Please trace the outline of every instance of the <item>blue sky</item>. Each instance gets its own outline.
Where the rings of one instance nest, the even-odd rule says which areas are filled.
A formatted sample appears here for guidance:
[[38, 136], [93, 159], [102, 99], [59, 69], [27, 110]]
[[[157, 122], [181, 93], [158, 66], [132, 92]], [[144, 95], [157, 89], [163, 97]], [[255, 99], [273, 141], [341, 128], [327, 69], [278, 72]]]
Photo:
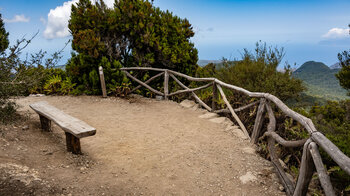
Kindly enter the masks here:
[[[340, 0], [296, 0], [292, 1], [282, 0], [244, 0], [154, 0], [154, 5], [164, 10], [168, 9], [180, 17], [189, 19], [194, 28], [196, 34], [192, 40], [199, 52], [199, 59], [216, 60], [224, 57], [229, 59], [240, 58], [240, 52], [245, 48], [253, 50], [256, 42], [261, 40], [269, 45], [284, 47], [286, 54], [284, 60], [293, 65], [299, 66], [306, 61], [312, 60], [323, 62], [329, 66], [337, 62], [337, 52], [350, 49], [350, 38], [347, 26], [350, 22], [350, 13], [348, 9], [350, 5], [350, 1]], [[25, 35], [29, 37], [39, 30], [39, 34], [31, 44], [26, 51], [30, 53], [43, 49], [51, 53], [61, 49], [70, 37], [65, 25], [69, 17], [69, 1], [57, 0], [10, 0], [0, 0], [0, 12], [5, 20], [5, 26], [10, 34], [11, 43]], [[70, 56], [70, 46], [65, 49], [62, 65]], [[107, 4], [112, 5], [114, 0], [108, 0]]]

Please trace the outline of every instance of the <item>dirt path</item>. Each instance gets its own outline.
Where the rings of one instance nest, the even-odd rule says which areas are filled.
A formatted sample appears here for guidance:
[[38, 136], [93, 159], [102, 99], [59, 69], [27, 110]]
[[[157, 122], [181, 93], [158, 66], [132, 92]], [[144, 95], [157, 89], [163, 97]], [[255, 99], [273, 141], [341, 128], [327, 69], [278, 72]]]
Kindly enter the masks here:
[[[6, 192], [6, 187], [11, 185], [11, 179], [22, 183], [11, 189], [30, 194], [75, 195], [284, 195], [269, 162], [255, 154], [253, 147], [239, 133], [236, 126], [231, 126], [224, 118], [215, 118], [207, 119], [210, 114], [201, 109], [191, 108], [185, 108], [174, 102], [168, 101], [159, 101], [137, 97], [127, 100], [116, 98], [105, 99], [85, 96], [77, 97], [48, 97], [26, 97], [16, 101], [22, 106], [21, 111], [29, 111], [29, 121], [15, 127], [8, 127], [1, 131], [2, 135], [0, 139], [0, 170], [7, 171], [0, 185], [4, 187], [1, 191]], [[97, 134], [92, 137], [82, 138], [81, 143], [84, 156], [75, 156], [65, 151], [65, 145], [64, 132], [55, 125], [52, 133], [41, 133], [38, 116], [27, 107], [31, 103], [42, 100], [46, 101], [67, 113], [84, 121], [97, 129]], [[31, 175], [28, 184], [24, 183], [20, 173]]]

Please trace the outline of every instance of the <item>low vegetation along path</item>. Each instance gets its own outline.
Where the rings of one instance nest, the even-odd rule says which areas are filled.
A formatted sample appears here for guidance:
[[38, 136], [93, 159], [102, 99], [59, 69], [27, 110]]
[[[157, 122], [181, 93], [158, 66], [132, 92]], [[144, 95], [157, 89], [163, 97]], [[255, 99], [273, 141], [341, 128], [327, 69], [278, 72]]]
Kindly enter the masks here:
[[[128, 99], [91, 97], [85, 96], [76, 97], [64, 96], [46, 96], [44, 97], [29, 97], [18, 99], [17, 103], [21, 105], [21, 112], [29, 112], [29, 118], [23, 128], [15, 127], [13, 133], [8, 132], [2, 138], [0, 158], [0, 170], [7, 171], [7, 178], [23, 180], [22, 172], [28, 175], [24, 181], [25, 190], [36, 195], [40, 194], [89, 195], [284, 195], [283, 189], [273, 171], [272, 164], [258, 156], [253, 147], [236, 126], [232, 125], [226, 118], [218, 117], [199, 108], [193, 102], [187, 101], [180, 104], [170, 101], [159, 101], [135, 96]], [[66, 152], [64, 132], [57, 126], [53, 125], [53, 132], [46, 133], [40, 131], [39, 117], [27, 106], [32, 103], [43, 100], [67, 113], [84, 121], [97, 129], [97, 134], [91, 137], [83, 138], [81, 144], [84, 155], [79, 156]], [[20, 189], [22, 185], [18, 185], [12, 190]]]

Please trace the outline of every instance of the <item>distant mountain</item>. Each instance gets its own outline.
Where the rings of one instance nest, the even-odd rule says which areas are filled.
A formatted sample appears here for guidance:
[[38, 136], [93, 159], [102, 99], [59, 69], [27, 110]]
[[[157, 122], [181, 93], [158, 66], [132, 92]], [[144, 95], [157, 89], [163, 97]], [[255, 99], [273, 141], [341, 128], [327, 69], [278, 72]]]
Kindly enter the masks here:
[[330, 69], [341, 69], [342, 68], [339, 62], [337, 63], [336, 63], [331, 66], [330, 65]]
[[198, 60], [197, 64], [202, 67], [203, 67], [210, 63], [218, 64], [222, 62], [221, 60]]
[[307, 95], [316, 96], [314, 97], [323, 98], [329, 100], [338, 100], [350, 98], [346, 94], [347, 91], [340, 86], [339, 82], [335, 76], [336, 73], [338, 73], [339, 69], [332, 69], [327, 66], [321, 62], [309, 61], [306, 62], [296, 70], [293, 72], [293, 76], [300, 79], [304, 81], [308, 89], [306, 92]]
[[52, 68], [59, 69], [65, 70], [66, 65], [57, 65]]

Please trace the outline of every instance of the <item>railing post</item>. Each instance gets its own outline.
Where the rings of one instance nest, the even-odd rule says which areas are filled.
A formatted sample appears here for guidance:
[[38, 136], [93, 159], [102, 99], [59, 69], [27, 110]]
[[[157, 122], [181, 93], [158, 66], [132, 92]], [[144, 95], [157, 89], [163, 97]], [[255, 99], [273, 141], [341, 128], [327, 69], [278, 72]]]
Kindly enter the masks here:
[[313, 159], [316, 170], [322, 187], [326, 195], [327, 196], [335, 196], [335, 193], [332, 186], [329, 175], [327, 174], [327, 170], [326, 170], [322, 161], [322, 159], [317, 146], [315, 142], [311, 142], [309, 145], [309, 147], [310, 153]]
[[264, 120], [263, 116], [265, 109], [265, 105], [266, 101], [263, 97], [261, 100], [260, 98], [260, 103], [258, 108], [256, 117], [252, 133], [251, 138], [251, 143], [257, 143], [258, 139], [260, 135], [261, 128]]
[[107, 97], [106, 88], [104, 76], [103, 69], [101, 65], [99, 68], [99, 73], [101, 85], [102, 90], [103, 98], [106, 98]]
[[217, 87], [215, 81], [213, 83], [213, 91], [212, 106], [212, 111], [215, 111], [216, 109], [217, 95]]
[[[273, 165], [274, 166], [280, 180], [286, 191], [286, 194], [289, 196], [293, 195], [295, 188], [295, 187], [291, 178], [290, 180], [284, 171], [284, 170], [280, 162], [276, 152], [275, 139], [272, 137], [268, 137], [267, 141], [268, 143], [267, 149], [270, 154], [270, 158]], [[267, 103], [263, 105], [265, 105], [269, 118], [269, 122], [267, 127], [267, 131], [270, 132], [275, 132], [276, 128], [276, 119], [274, 115], [273, 111], [269, 103]]]
[[314, 164], [312, 160], [312, 155], [311, 155], [309, 150], [309, 146], [312, 141], [310, 138], [304, 145], [300, 169], [299, 168], [299, 173], [295, 190], [293, 194], [293, 196], [305, 196], [307, 193], [310, 181], [311, 181], [315, 168]]
[[249, 133], [247, 131], [244, 125], [241, 121], [237, 115], [234, 111], [232, 107], [227, 99], [225, 94], [224, 93], [224, 92], [221, 87], [220, 84], [216, 84], [221, 96], [228, 108], [232, 115], [239, 125], [243, 132], [246, 137], [250, 139]]
[[164, 99], [167, 100], [168, 100], [169, 89], [168, 88], [169, 78], [169, 74], [167, 70], [165, 70], [164, 75]]

